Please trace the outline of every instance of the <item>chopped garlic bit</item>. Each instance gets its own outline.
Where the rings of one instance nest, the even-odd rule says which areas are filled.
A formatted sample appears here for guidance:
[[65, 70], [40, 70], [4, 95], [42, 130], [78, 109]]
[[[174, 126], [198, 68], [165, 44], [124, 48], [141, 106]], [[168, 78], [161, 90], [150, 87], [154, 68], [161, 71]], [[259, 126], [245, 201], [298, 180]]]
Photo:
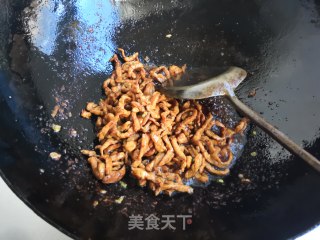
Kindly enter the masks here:
[[224, 182], [224, 180], [222, 179], [218, 179], [217, 182], [223, 184]]
[[52, 158], [54, 160], [59, 160], [61, 158], [61, 154], [60, 154], [56, 152], [51, 152], [49, 156], [51, 157], [49, 158]]
[[52, 124], [51, 127], [52, 128], [54, 132], [60, 132], [61, 128], [61, 126], [56, 124]]
[[121, 181], [120, 182], [121, 187], [126, 189], [127, 188], [127, 184], [125, 182]]
[[251, 183], [251, 180], [247, 178], [245, 178], [241, 179], [242, 184], [243, 183], [247, 183], [247, 184]]
[[151, 59], [147, 56], [143, 59], [147, 62], [151, 61], [149, 60]]
[[94, 201], [93, 203], [93, 207], [95, 207], [100, 203], [98, 201]]
[[251, 154], [249, 154], [253, 157], [256, 157], [257, 156], [257, 152], [251, 152]]
[[119, 198], [114, 201], [116, 202], [114, 203], [121, 204], [124, 199], [124, 196], [120, 196]]
[[106, 190], [102, 189], [100, 191], [101, 194], [106, 194], [108, 192]]
[[171, 38], [172, 36], [172, 34], [168, 34], [167, 33], [166, 38]]

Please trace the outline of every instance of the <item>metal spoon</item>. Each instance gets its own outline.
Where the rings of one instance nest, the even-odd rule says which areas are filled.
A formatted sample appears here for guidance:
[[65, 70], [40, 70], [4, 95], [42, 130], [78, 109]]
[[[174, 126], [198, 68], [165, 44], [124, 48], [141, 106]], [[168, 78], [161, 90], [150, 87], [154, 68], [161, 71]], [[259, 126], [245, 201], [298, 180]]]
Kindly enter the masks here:
[[163, 87], [160, 91], [171, 97], [181, 99], [202, 99], [217, 96], [226, 96], [240, 112], [249, 118], [284, 147], [292, 153], [301, 158], [315, 169], [320, 172], [320, 161], [312, 155], [306, 151], [300, 146], [294, 142], [287, 136], [269, 123], [257, 113], [251, 109], [237, 98], [234, 91], [240, 83], [244, 80], [247, 75], [246, 71], [238, 67], [231, 67], [225, 72], [217, 76], [196, 84], [188, 86], [173, 86]]

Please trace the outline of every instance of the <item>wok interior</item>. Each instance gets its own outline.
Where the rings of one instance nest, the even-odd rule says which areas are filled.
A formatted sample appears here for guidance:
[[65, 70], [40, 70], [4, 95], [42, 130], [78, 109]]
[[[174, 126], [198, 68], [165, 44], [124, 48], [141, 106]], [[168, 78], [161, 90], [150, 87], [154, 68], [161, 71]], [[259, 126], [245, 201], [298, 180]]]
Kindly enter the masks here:
[[[54, 1], [13, 3], [9, 4], [12, 42], [8, 45], [6, 75], [2, 74], [1, 96], [4, 100], [1, 105], [7, 114], [1, 116], [1, 140], [6, 138], [5, 147], [0, 150], [6, 156], [1, 165], [2, 172], [18, 193], [43, 216], [70, 233], [85, 238], [127, 237], [129, 233], [132, 238], [149, 237], [160, 239], [175, 234], [176, 238], [193, 238], [242, 239], [255, 238], [265, 232], [270, 236], [286, 238], [302, 231], [319, 221], [316, 210], [320, 210], [317, 201], [320, 197], [314, 189], [320, 178], [301, 161], [292, 157], [258, 129], [254, 128], [248, 133], [248, 141], [240, 158], [232, 169], [224, 184], [212, 183], [206, 188], [197, 188], [192, 196], [183, 194], [170, 198], [165, 196], [155, 197], [146, 189], [140, 189], [130, 177], [125, 178], [129, 188], [123, 189], [118, 184], [105, 186], [95, 180], [84, 158], [80, 154], [79, 149], [92, 147], [95, 137], [93, 123], [80, 119], [79, 114], [87, 101], [98, 101], [102, 96], [101, 85], [112, 69], [108, 61], [118, 46], [129, 52], [138, 51], [142, 57], [148, 56], [150, 65], [187, 64], [188, 68], [238, 66], [247, 70], [250, 75], [237, 94], [254, 108], [265, 109], [266, 117], [286, 119], [288, 113], [280, 109], [292, 107], [290, 100], [298, 93], [278, 83], [283, 91], [281, 97], [270, 92], [277, 86], [273, 80], [277, 74], [284, 74], [276, 67], [289, 50], [283, 47], [282, 39], [297, 37], [314, 27], [312, 22], [297, 17], [307, 15], [315, 3], [310, 3], [309, 8], [303, 7], [299, 1], [189, 1], [168, 3], [164, 1], [97, 1], [93, 3], [81, 0], [70, 2]], [[148, 215], [152, 213], [159, 216], [164, 215], [192, 214], [194, 223], [187, 228], [188, 236], [179, 228], [173, 233], [169, 231], [148, 232], [144, 231], [127, 232], [128, 215], [135, 214]], [[234, 124], [240, 117], [224, 98], [213, 98], [201, 101], [207, 108], [229, 125]], [[50, 115], [55, 104], [66, 104], [65, 112], [54, 120]], [[313, 141], [308, 150], [318, 156], [319, 132], [308, 140]], [[256, 86], [263, 88], [255, 99], [246, 99], [248, 90]], [[62, 152], [63, 158], [56, 163], [47, 157], [51, 151]], [[302, 124], [295, 118], [290, 118], [290, 122], [278, 122], [279, 127]], [[63, 130], [54, 135], [49, 125], [53, 123], [60, 124]], [[282, 106], [271, 110], [268, 102], [282, 100]], [[251, 180], [251, 184], [242, 184], [238, 177], [239, 172]], [[109, 204], [120, 196], [126, 196], [121, 205]], [[303, 202], [307, 193], [309, 204], [296, 206], [298, 201]], [[69, 133], [72, 128], [78, 132], [77, 138], [71, 138]], [[300, 221], [288, 218], [289, 209], [293, 216], [301, 216]], [[309, 124], [310, 131], [315, 132], [319, 125]], [[94, 200], [101, 202], [96, 208], [91, 207]], [[311, 108], [314, 114], [320, 114], [318, 108]], [[309, 73], [310, 84], [316, 74]], [[310, 88], [299, 92], [306, 96]], [[100, 189], [106, 189], [107, 195], [100, 194]], [[4, 137], [10, 132], [13, 137], [9, 139]], [[252, 157], [251, 152], [258, 152], [257, 157]], [[294, 71], [302, 72], [298, 66]], [[295, 83], [300, 81], [291, 76]], [[252, 130], [258, 133], [252, 137]], [[266, 226], [271, 220], [274, 224]]]

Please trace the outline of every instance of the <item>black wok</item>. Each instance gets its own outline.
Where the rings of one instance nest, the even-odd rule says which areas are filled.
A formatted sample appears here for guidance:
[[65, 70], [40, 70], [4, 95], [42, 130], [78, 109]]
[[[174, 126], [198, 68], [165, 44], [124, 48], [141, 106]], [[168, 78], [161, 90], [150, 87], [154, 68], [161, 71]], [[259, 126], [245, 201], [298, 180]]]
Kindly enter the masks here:
[[[251, 74], [237, 93], [244, 101], [263, 115], [318, 158], [320, 157], [320, 96], [319, 92], [320, 60], [320, 1], [285, 0], [217, 1], [213, 0], [185, 1], [84, 1], [31, 1], [0, 0], [0, 7], [0, 170], [1, 176], [18, 196], [39, 215], [71, 237], [86, 239], [284, 239], [296, 236], [312, 228], [320, 222], [320, 176], [302, 161], [292, 156], [257, 128], [251, 126], [243, 154], [233, 167], [230, 175], [224, 179], [224, 183], [214, 182], [206, 188], [196, 188], [193, 195], [178, 194], [172, 198], [164, 196], [156, 197], [147, 189], [140, 189], [129, 176], [124, 180], [129, 184], [126, 190], [117, 185], [103, 186], [93, 177], [84, 157], [79, 153], [79, 149], [93, 147], [94, 138], [93, 123], [80, 118], [79, 113], [87, 101], [97, 101], [102, 95], [100, 85], [113, 68], [107, 61], [119, 46], [130, 52], [139, 51], [141, 56], [148, 56], [153, 64], [187, 64], [189, 68], [237, 65], [245, 69]], [[154, 214], [158, 216], [167, 215], [192, 214], [192, 223], [187, 225], [185, 232], [178, 223], [176, 231], [164, 230], [128, 230], [128, 215], [147, 215]], [[222, 99], [210, 99], [203, 102], [208, 109], [218, 113], [223, 117], [231, 113], [233, 119], [237, 118], [229, 104]], [[50, 114], [56, 104], [63, 105], [64, 112], [54, 119]], [[54, 151], [62, 153], [62, 158], [55, 162], [47, 156]], [[63, 131], [54, 134], [49, 125], [53, 123], [60, 124]], [[247, 98], [248, 91], [258, 87], [257, 94], [254, 98]], [[242, 174], [252, 182], [247, 184], [241, 182], [237, 174]], [[110, 203], [122, 195], [126, 197], [121, 204]], [[79, 136], [69, 136], [73, 128]], [[99, 205], [93, 207], [93, 201], [98, 201]], [[105, 189], [107, 193], [102, 195], [100, 189]], [[257, 152], [257, 156], [252, 156], [252, 151]]]

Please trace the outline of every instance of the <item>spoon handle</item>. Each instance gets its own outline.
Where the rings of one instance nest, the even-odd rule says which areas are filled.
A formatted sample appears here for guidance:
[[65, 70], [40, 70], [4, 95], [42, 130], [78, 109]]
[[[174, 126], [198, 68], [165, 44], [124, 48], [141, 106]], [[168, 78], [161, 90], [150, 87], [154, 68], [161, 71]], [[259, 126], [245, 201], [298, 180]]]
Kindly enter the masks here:
[[228, 96], [228, 98], [240, 112], [249, 118], [254, 122], [262, 129], [271, 136], [277, 141], [284, 147], [292, 153], [301, 158], [305, 161], [311, 166], [315, 169], [320, 172], [320, 161], [312, 155], [306, 151], [300, 146], [291, 140], [289, 137], [269, 123], [257, 113], [251, 109], [241, 101], [235, 96]]

